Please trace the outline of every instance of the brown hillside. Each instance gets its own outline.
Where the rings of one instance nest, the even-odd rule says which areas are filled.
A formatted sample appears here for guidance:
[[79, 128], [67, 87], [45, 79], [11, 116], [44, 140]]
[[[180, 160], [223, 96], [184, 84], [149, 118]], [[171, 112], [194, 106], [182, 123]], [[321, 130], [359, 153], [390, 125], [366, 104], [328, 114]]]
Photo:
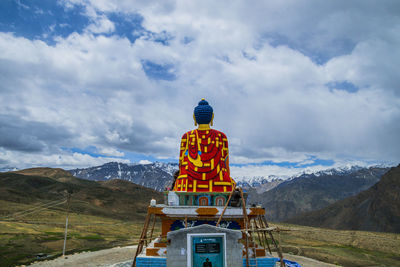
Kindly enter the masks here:
[[317, 211], [306, 213], [288, 220], [288, 222], [298, 224], [319, 227], [323, 227], [337, 229], [360, 230], [383, 232], [391, 232], [400, 233], [400, 165], [390, 169], [381, 179], [381, 180], [369, 189], [356, 195], [337, 202], [323, 209]]
[[156, 191], [127, 181], [116, 180], [118, 181], [97, 182], [81, 179], [72, 176], [67, 172], [61, 169], [41, 168], [36, 168], [16, 172], [0, 173], [0, 200], [35, 205], [65, 198], [67, 191], [72, 193], [71, 202], [71, 210], [78, 213], [126, 220], [140, 219], [144, 217], [151, 199], [155, 198], [159, 204], [162, 199], [162, 193]]
[[40, 168], [32, 168], [11, 172], [25, 175], [38, 176], [53, 178], [69, 177], [73, 177], [72, 176], [69, 172], [59, 168], [58, 168], [38, 167]]

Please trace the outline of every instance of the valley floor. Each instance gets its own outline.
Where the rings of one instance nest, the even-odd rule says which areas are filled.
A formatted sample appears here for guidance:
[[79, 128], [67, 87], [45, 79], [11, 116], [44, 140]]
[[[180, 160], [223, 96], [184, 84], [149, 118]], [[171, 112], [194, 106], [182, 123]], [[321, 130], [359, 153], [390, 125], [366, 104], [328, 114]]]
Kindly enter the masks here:
[[277, 226], [282, 229], [289, 229], [281, 233], [281, 242], [284, 254], [289, 259], [289, 254], [312, 258], [321, 261], [348, 267], [365, 266], [400, 266], [400, 234], [347, 230], [337, 230], [286, 224], [270, 224], [270, 226]]
[[[3, 218], [0, 222], [0, 266], [12, 266], [32, 263], [40, 253], [45, 253], [50, 258], [56, 258], [54, 264], [60, 261], [60, 265], [43, 265], [51, 262], [41, 262], [39, 266], [76, 266], [73, 261], [76, 257], [82, 262], [87, 262], [89, 266], [105, 266], [115, 263], [132, 260], [134, 253], [134, 248], [143, 226], [143, 218], [139, 217], [131, 221], [125, 221], [95, 216], [74, 213], [70, 213], [69, 220], [67, 248], [68, 259], [57, 258], [61, 255], [64, 240], [65, 210], [61, 206], [51, 210], [46, 210], [20, 218], [10, 218], [6, 215], [29, 209], [31, 205], [9, 202], [0, 200], [0, 214], [3, 214]], [[282, 232], [280, 238], [285, 258], [301, 263], [303, 267], [329, 266], [319, 262], [324, 262], [348, 267], [359, 266], [399, 266], [400, 258], [400, 234], [341, 230], [335, 230], [284, 224], [275, 224], [271, 223], [270, 226], [277, 226], [282, 229], [291, 230]], [[88, 250], [97, 252], [74, 254], [74, 253]], [[95, 265], [89, 265], [97, 260], [101, 261]], [[279, 241], [279, 235], [275, 233], [275, 238]], [[316, 263], [311, 258], [320, 261]], [[154, 236], [160, 234], [155, 232]]]

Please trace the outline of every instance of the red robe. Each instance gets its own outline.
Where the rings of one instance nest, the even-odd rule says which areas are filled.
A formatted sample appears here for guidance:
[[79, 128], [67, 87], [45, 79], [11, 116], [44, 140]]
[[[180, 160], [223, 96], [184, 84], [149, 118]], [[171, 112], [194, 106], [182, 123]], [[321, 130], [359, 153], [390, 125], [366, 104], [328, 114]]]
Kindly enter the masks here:
[[179, 164], [179, 176], [175, 184], [174, 191], [181, 192], [231, 192], [236, 184], [230, 176], [229, 165], [228, 143], [226, 135], [219, 131], [211, 129], [207, 130], [200, 130], [196, 129], [188, 132], [183, 135], [181, 141]]

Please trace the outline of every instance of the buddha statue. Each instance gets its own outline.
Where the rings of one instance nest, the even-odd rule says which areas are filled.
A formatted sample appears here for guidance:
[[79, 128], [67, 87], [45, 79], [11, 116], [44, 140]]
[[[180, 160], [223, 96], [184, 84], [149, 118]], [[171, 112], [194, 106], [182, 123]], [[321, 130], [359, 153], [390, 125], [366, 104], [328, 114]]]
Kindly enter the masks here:
[[217, 193], [230, 192], [235, 188], [235, 181], [230, 177], [228, 141], [226, 135], [219, 131], [210, 128], [213, 124], [214, 113], [212, 108], [206, 100], [202, 99], [194, 110], [193, 116], [195, 123], [198, 128], [185, 133], [182, 137], [181, 141], [179, 163], [179, 174], [174, 186], [173, 191], [178, 192], [191, 192], [208, 193], [213, 192]]

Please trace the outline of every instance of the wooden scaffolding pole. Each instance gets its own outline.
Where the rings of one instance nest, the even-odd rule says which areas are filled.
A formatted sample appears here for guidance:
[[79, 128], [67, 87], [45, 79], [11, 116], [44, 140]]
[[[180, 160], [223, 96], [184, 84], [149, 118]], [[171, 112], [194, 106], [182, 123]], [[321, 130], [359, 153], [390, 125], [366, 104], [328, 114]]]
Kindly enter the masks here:
[[136, 260], [138, 255], [142, 252], [145, 241], [147, 246], [147, 234], [148, 228], [150, 221], [151, 214], [148, 209], [147, 215], [146, 216], [144, 225], [137, 247], [132, 265], [132, 267], [136, 267]]
[[229, 202], [235, 190], [235, 188], [233, 188], [230, 194], [223, 210], [217, 222], [216, 226], [218, 227], [220, 223], [227, 208], [229, 204]]

